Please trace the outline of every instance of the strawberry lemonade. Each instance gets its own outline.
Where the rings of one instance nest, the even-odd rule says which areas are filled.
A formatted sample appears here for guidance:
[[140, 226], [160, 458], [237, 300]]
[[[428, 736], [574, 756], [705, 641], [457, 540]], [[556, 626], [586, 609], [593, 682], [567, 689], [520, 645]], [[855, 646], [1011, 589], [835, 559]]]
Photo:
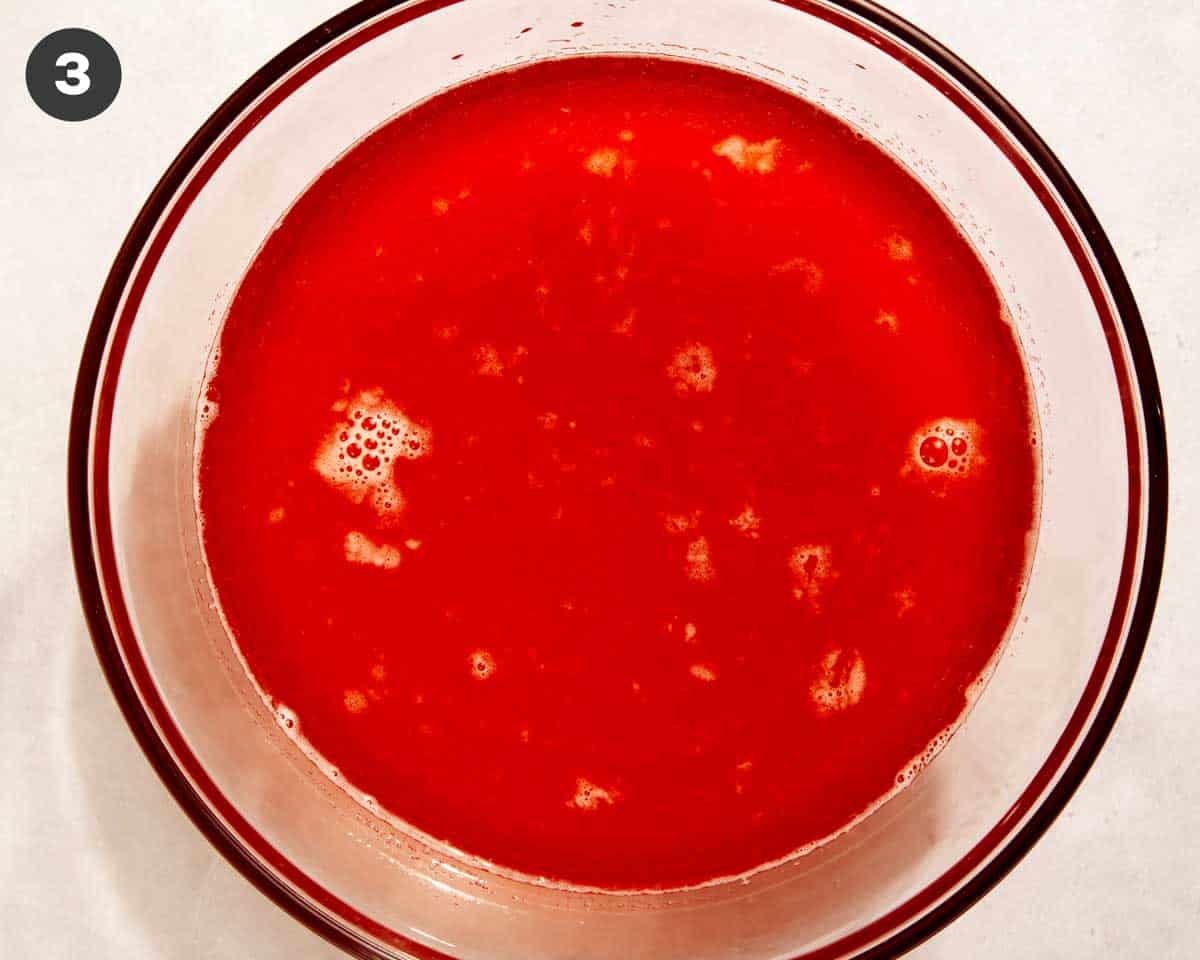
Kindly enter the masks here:
[[252, 262], [228, 311], [199, 411], [197, 492], [207, 566], [222, 612], [248, 670], [283, 723], [370, 809], [510, 873], [601, 889], [671, 889], [737, 876], [804, 851], [851, 826], [903, 786], [955, 730], [996, 658], [1020, 604], [1037, 510], [1038, 458], [1024, 358], [992, 279], [953, 221], [910, 173], [849, 127], [795, 96], [748, 77], [686, 62], [634, 57], [574, 57], [487, 76], [440, 94], [375, 131], [329, 167], [294, 204]]

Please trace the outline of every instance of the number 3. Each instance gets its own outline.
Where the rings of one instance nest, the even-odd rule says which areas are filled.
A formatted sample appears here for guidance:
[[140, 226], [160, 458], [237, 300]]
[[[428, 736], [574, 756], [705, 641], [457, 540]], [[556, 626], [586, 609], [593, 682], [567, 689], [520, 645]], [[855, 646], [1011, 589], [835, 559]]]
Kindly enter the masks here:
[[90, 64], [88, 59], [84, 54], [76, 52], [68, 52], [60, 55], [55, 62], [56, 67], [66, 67], [65, 79], [56, 80], [55, 85], [60, 93], [73, 96], [83, 94], [91, 87], [91, 80], [88, 71]]

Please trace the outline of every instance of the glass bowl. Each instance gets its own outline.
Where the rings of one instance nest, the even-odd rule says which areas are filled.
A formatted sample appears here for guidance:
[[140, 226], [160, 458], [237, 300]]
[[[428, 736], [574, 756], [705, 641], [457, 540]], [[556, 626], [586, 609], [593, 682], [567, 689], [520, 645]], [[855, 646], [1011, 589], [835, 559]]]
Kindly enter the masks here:
[[[848, 0], [637, 0], [420, 0], [360, 3], [295, 43], [252, 76], [199, 130], [158, 184], [135, 222], [108, 276], [86, 344], [75, 397], [69, 455], [70, 508], [77, 575], [99, 658], [132, 730], [166, 785], [210, 842], [267, 895], [330, 941], [361, 957], [550, 958], [882, 957], [904, 952], [961, 912], [1001, 878], [1049, 826], [1090, 768], [1127, 694], [1145, 641], [1159, 581], [1165, 532], [1167, 454], [1158, 390], [1143, 328], [1118, 262], [1084, 198], [1040, 139], [1000, 96], [945, 49], [881, 8]], [[235, 284], [274, 223], [316, 174], [364, 135], [405, 108], [469, 77], [537, 59], [602, 52], [666, 56], [724, 66], [792, 90], [846, 121], [901, 160], [954, 215], [996, 278], [1024, 347], [1034, 389], [1043, 459], [1042, 516], [1023, 609], [987, 689], [957, 735], [913, 785], [845, 835], [809, 854], [740, 881], [678, 893], [598, 894], [557, 890], [491, 874], [385, 824], [317, 773], [253, 690], [217, 617], [201, 557], [193, 496], [194, 417], [207, 359]]]

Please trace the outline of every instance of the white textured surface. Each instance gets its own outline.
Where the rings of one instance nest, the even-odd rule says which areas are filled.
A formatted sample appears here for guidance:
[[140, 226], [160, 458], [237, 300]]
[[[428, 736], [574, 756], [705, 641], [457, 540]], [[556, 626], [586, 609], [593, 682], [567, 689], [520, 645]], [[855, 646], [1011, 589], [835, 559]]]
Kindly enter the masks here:
[[[66, 431], [75, 367], [92, 307], [112, 256], [140, 204], [177, 149], [231, 89], [292, 39], [339, 9], [338, 0], [100, 2], [41, 0], [9, 9], [0, 38], [0, 440], [0, 859], [0, 956], [328, 960], [339, 956], [260, 896], [209, 848], [160, 786], [125, 728], [96, 666], [76, 598], [67, 542], [63, 480]], [[956, 923], [911, 955], [922, 960], [1192, 958], [1200, 925], [1200, 774], [1197, 761], [1200, 596], [1192, 567], [1200, 553], [1200, 451], [1196, 292], [1200, 287], [1200, 198], [1195, 167], [1200, 151], [1200, 10], [1193, 1], [896, 0], [893, 7], [954, 49], [998, 87], [1046, 138], [1086, 192], [1122, 258], [1151, 334], [1171, 427], [1173, 506], [1167, 572], [1152, 639], [1126, 709], [1092, 774], [1047, 836], [1001, 885]], [[107, 36], [122, 57], [126, 79], [114, 106], [97, 120], [67, 126], [38, 113], [21, 84], [25, 57], [42, 35], [64, 26], [87, 26]]]

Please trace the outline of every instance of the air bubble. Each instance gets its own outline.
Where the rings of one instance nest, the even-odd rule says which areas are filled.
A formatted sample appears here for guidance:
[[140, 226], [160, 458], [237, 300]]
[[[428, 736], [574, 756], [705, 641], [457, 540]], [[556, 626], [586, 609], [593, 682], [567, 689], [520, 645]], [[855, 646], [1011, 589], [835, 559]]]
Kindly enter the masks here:
[[936, 468], [945, 465], [948, 458], [948, 446], [944, 440], [936, 436], [929, 436], [922, 441], [919, 450], [920, 459], [927, 467]]

